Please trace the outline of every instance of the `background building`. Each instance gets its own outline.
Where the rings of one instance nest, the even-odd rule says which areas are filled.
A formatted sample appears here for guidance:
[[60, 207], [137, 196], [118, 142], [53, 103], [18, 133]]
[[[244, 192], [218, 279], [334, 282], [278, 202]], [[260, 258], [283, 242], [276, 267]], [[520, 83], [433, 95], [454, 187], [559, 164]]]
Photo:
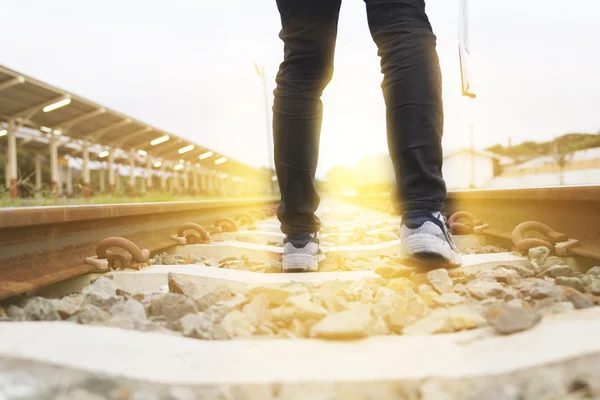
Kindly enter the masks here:
[[[458, 189], [481, 188], [486, 187], [496, 176], [500, 175], [504, 168], [513, 163], [513, 159], [487, 151], [462, 149], [448, 153], [444, 157], [443, 173], [448, 189]], [[383, 154], [372, 156], [365, 156], [357, 163], [351, 171], [354, 179], [353, 185], [357, 193], [376, 193], [389, 192], [395, 180], [394, 169], [389, 155]], [[344, 167], [335, 167], [328, 175], [329, 187], [333, 188], [338, 192], [343, 189], [347, 190], [352, 185], [351, 179], [347, 176], [350, 170]]]
[[502, 169], [513, 162], [512, 158], [502, 156], [488, 151], [467, 149], [460, 149], [444, 155], [443, 173], [448, 189], [458, 189], [481, 188], [486, 187], [492, 179], [500, 174]]
[[518, 165], [507, 167], [502, 173], [487, 184], [488, 188], [511, 188], [568, 185], [595, 184], [600, 183], [600, 147], [596, 147], [564, 154], [540, 156]]

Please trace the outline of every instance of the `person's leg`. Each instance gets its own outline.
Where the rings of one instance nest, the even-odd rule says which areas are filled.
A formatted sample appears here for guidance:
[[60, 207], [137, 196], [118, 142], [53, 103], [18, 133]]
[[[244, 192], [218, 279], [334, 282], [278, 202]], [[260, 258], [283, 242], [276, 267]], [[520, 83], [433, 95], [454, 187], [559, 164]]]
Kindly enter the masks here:
[[441, 143], [443, 127], [443, 112], [441, 90], [441, 76], [439, 62], [436, 50], [436, 39], [426, 13], [424, 0], [365, 0], [371, 34], [378, 47], [378, 53], [381, 58], [381, 67], [384, 78], [382, 86], [387, 112], [387, 131], [389, 152], [394, 165], [397, 183], [397, 193], [400, 209], [404, 211], [415, 210], [425, 210], [438, 211], [442, 209], [446, 196], [446, 187], [442, 175], [442, 150]]
[[317, 233], [320, 228], [320, 221], [314, 214], [319, 204], [320, 199], [314, 187], [314, 181], [318, 158], [322, 111], [321, 94], [332, 77], [334, 53], [339, 12], [341, 0], [276, 0], [281, 17], [282, 27], [280, 37], [284, 43], [284, 60], [280, 66], [276, 79], [277, 87], [274, 92], [273, 121], [274, 150], [276, 171], [281, 194], [281, 202], [278, 213], [282, 231], [287, 234]]
[[386, 106], [388, 146], [395, 170], [399, 208], [403, 213], [401, 235], [403, 252], [407, 259], [420, 265], [435, 266], [460, 264], [460, 259], [448, 233], [444, 218], [439, 212], [443, 207], [446, 196], [446, 188], [442, 173], [442, 150], [443, 112], [441, 88], [441, 74], [436, 48], [436, 39], [426, 14], [424, 0], [365, 0], [371, 34], [378, 47], [384, 79], [382, 85]]

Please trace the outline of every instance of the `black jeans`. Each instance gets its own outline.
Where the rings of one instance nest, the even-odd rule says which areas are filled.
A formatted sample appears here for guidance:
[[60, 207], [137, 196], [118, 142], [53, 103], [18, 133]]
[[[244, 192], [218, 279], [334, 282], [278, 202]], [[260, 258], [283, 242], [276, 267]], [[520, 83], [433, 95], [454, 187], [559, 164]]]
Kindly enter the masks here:
[[[382, 86], [386, 107], [388, 148], [395, 169], [397, 194], [402, 210], [428, 209], [441, 210], [446, 197], [446, 187], [442, 175], [442, 148], [443, 114], [439, 60], [436, 51], [436, 39], [425, 11], [425, 0], [365, 0], [370, 32], [377, 46], [384, 78]], [[273, 114], [273, 125], [275, 164], [281, 195], [281, 202], [278, 213], [282, 231], [287, 234], [313, 232], [320, 230], [320, 222], [314, 213], [321, 201], [313, 185], [317, 166], [322, 115], [321, 93], [332, 78], [338, 19], [341, 0], [276, 0], [282, 23], [280, 37], [284, 43], [284, 60], [277, 75]], [[344, 144], [340, 142], [339, 150], [344, 152]]]

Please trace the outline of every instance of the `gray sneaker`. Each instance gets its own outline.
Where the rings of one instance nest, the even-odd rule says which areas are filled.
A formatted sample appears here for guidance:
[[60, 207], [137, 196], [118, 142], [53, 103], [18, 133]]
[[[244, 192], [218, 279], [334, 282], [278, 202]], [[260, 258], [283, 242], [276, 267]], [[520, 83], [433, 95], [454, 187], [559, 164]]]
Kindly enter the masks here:
[[319, 240], [318, 233], [312, 234], [297, 234], [287, 235], [284, 241], [284, 251], [282, 259], [283, 272], [316, 272], [318, 269], [318, 263], [323, 253]]
[[417, 266], [422, 266], [434, 268], [443, 267], [455, 267], [460, 266], [461, 260], [458, 250], [454, 244], [448, 232], [446, 225], [444, 216], [439, 212], [433, 212], [425, 210], [417, 210], [413, 211], [408, 211], [403, 213], [401, 229], [401, 244], [403, 256], [408, 263]]

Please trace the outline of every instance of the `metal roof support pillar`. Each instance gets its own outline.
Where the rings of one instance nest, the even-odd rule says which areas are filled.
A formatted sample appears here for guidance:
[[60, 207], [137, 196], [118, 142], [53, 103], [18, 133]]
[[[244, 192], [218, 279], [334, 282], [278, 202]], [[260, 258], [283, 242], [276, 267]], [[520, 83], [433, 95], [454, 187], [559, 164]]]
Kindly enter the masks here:
[[[4, 167], [5, 175], [5, 187], [6, 189], [10, 189], [10, 171], [9, 162], [8, 151], [7, 149], [5, 156], [5, 163]], [[1, 129], [1, 124], [0, 127]]]
[[235, 196], [238, 190], [240, 184], [235, 184], [232, 180], [232, 178], [233, 177], [229, 176], [223, 180], [224, 182], [224, 190], [227, 196]]
[[38, 198], [41, 196], [42, 184], [42, 155], [38, 153], [36, 153], [34, 158], [35, 164], [35, 197]]
[[8, 189], [10, 188], [10, 182], [8, 161], [8, 157], [6, 155], [5, 160], [5, 169], [4, 167], [5, 175], [5, 188]]
[[192, 184], [192, 194], [193, 196], [197, 196], [199, 192], [199, 185], [198, 176], [199, 172], [198, 167], [194, 167], [192, 170], [192, 174], [193, 179]]
[[216, 196], [220, 196], [221, 195], [220, 190], [220, 185], [221, 181], [219, 176], [220, 174], [219, 172], [215, 171], [213, 173], [213, 182], [215, 194]]
[[146, 176], [147, 172], [144, 168], [144, 176], [143, 174], [140, 178], [140, 193], [143, 197], [144, 194], [145, 196], [147, 192], [146, 183]]
[[219, 187], [219, 195], [224, 196], [226, 196], [226, 178], [222, 177], [222, 173], [218, 175]]
[[65, 179], [66, 183], [67, 196], [72, 196], [73, 194], [73, 185], [72, 174], [72, 170], [71, 166], [67, 164], [65, 173], [66, 177]]
[[223, 193], [222, 180], [219, 172], [215, 171], [214, 179], [215, 183], [214, 182], [215, 186], [216, 195], [219, 196], [223, 196]]
[[231, 194], [231, 192], [229, 186], [229, 181], [228, 183], [229, 176], [227, 177], [223, 177], [221, 180], [221, 191], [223, 196], [230, 196]]
[[60, 164], [60, 159], [59, 157], [58, 172], [58, 179], [57, 183], [58, 187], [58, 197], [66, 197], [67, 195], [67, 187], [66, 174], [64, 166]]
[[148, 192], [152, 191], [153, 186], [153, 182], [152, 177], [153, 179], [153, 168], [152, 161], [148, 158], [146, 165], [146, 181], [145, 185]]
[[89, 156], [89, 144], [85, 143], [82, 145], [83, 161], [83, 194], [85, 199], [89, 199], [91, 194], [90, 185], [90, 180], [91, 182], [90, 176], [89, 161], [90, 163]]
[[178, 172], [173, 172], [171, 176], [171, 193], [174, 195], [178, 195], [179, 183], [179, 177], [177, 173]]
[[183, 178], [183, 189], [184, 189], [183, 193], [185, 194], [189, 194], [189, 167], [187, 166], [185, 166], [182, 172]]
[[236, 184], [231, 176], [226, 177], [226, 189], [229, 196], [239, 196], [242, 183], [240, 182]]
[[201, 166], [199, 171], [200, 175], [200, 183], [199, 187], [201, 195], [202, 194], [206, 194], [207, 192], [207, 174], [206, 170], [202, 167]]
[[161, 166], [160, 183], [160, 188], [162, 193], [168, 192], [167, 191], [167, 183], [166, 166], [164, 162]]
[[229, 180], [230, 179], [228, 175], [227, 177], [222, 177], [221, 180], [221, 191], [223, 196], [228, 196], [232, 195], [232, 193], [230, 189]]
[[227, 178], [223, 178], [223, 194], [226, 196], [232, 196], [236, 193], [235, 192], [233, 185], [231, 181], [231, 177], [227, 175]]
[[114, 149], [112, 149], [109, 154], [108, 159], [108, 172], [109, 190], [109, 194], [112, 196], [116, 195], [115, 194], [115, 175], [114, 154]]
[[207, 187], [207, 193], [210, 197], [211, 196], [215, 195], [214, 176], [214, 175], [213, 171], [206, 171], [206, 175]]
[[233, 178], [229, 178], [229, 184], [230, 190], [232, 195], [239, 196], [242, 192], [242, 190], [244, 186], [244, 181], [235, 182], [234, 183]]
[[223, 175], [221, 173], [219, 177], [220, 185], [220, 194], [221, 196], [225, 196], [227, 195], [226, 182], [226, 178], [221, 176]]
[[18, 196], [17, 156], [16, 147], [16, 140], [17, 126], [14, 120], [10, 120], [7, 129], [7, 159], [8, 181], [9, 184], [8, 187], [10, 191], [12, 199], [16, 199]]
[[10, 167], [9, 163], [8, 150], [6, 150], [5, 159], [5, 169], [4, 167], [5, 175], [5, 187], [8, 191], [9, 190], [11, 186], [10, 183]]
[[148, 169], [144, 166], [142, 166], [142, 172], [140, 176], [140, 193], [142, 196], [146, 195], [147, 191], [147, 185], [146, 187], [147, 180], [149, 173]]
[[201, 196], [206, 194], [206, 189], [205, 172], [204, 168], [200, 166], [198, 170], [198, 194]]
[[118, 164], [117, 164], [114, 172], [115, 176], [115, 192], [118, 194], [120, 194], [121, 188], [121, 183], [120, 169]]
[[62, 188], [60, 182], [59, 170], [58, 159], [58, 141], [56, 137], [52, 137], [50, 140], [50, 160], [51, 182], [51, 187], [52, 193], [54, 197], [60, 196], [62, 193]]
[[233, 181], [231, 182], [231, 186], [233, 193], [235, 196], [239, 196], [243, 194], [246, 183], [244, 178], [240, 179], [237, 183]]
[[132, 152], [130, 155], [130, 174], [129, 179], [130, 193], [132, 197], [136, 197], [136, 192], [135, 188], [136, 184], [135, 171], [135, 153]]
[[103, 161], [99, 169], [99, 188], [100, 192], [104, 194], [105, 192], [106, 187], [105, 186], [105, 167], [106, 169], [105, 164]]

